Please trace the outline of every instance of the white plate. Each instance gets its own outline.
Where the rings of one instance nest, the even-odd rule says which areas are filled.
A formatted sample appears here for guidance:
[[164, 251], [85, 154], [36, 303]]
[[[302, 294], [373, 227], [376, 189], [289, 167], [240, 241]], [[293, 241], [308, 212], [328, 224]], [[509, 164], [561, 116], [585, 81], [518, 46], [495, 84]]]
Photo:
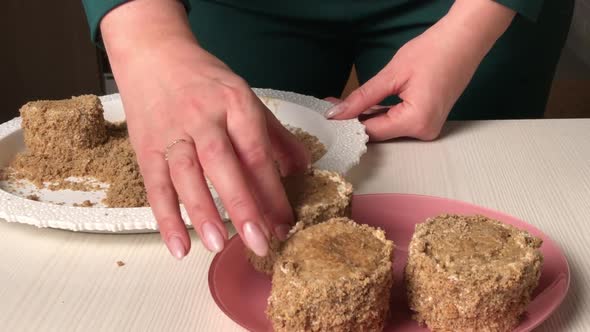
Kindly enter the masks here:
[[[58, 191], [40, 190], [29, 183], [23, 183], [17, 189], [5, 183], [0, 184], [0, 217], [7, 221], [75, 231], [98, 232], [125, 232], [130, 233], [149, 232], [157, 230], [157, 224], [149, 208], [107, 208], [98, 203], [93, 207], [76, 207], [71, 205], [85, 201], [100, 202], [105, 192], [88, 192], [65, 190]], [[366, 143], [368, 139], [363, 126], [358, 120], [328, 121], [322, 116], [333, 104], [311, 97], [289, 92], [264, 89], [255, 89], [256, 93], [282, 123], [301, 128], [317, 137], [327, 147], [327, 153], [314, 165], [319, 168], [333, 170], [344, 174], [359, 162], [360, 158], [366, 151]], [[18, 152], [24, 150], [24, 145], [20, 118], [16, 118], [0, 125], [0, 167], [6, 166]], [[101, 97], [105, 113], [105, 119], [109, 121], [121, 121], [125, 119], [122, 104], [118, 94]], [[222, 216], [227, 217], [216, 193], [212, 193]], [[25, 198], [29, 194], [39, 195], [40, 201], [29, 200]], [[181, 208], [185, 222], [189, 222], [185, 211]], [[60, 206], [55, 202], [66, 203]]]

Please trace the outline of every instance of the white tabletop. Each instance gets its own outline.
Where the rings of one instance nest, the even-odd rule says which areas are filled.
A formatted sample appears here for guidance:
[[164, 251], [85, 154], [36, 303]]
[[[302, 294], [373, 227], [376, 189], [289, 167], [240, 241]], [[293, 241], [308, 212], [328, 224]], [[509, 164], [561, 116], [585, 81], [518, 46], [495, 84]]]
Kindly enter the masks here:
[[[570, 292], [561, 306], [538, 331], [590, 331], [590, 251], [587, 244], [590, 239], [590, 119], [538, 120], [459, 122], [449, 123], [442, 138], [428, 143], [406, 140], [370, 145], [359, 166], [348, 174], [358, 193], [395, 192], [433, 195], [459, 199], [506, 212], [537, 226], [561, 246], [569, 260], [572, 276]], [[193, 233], [192, 252], [182, 261], [177, 261], [170, 256], [157, 234], [129, 235], [107, 235], [75, 233], [0, 222], [0, 329], [7, 331], [150, 331], [241, 331], [239, 327], [221, 313], [210, 296], [207, 283], [208, 268], [213, 255], [205, 251]], [[118, 268], [116, 261], [126, 262], [124, 266]]]

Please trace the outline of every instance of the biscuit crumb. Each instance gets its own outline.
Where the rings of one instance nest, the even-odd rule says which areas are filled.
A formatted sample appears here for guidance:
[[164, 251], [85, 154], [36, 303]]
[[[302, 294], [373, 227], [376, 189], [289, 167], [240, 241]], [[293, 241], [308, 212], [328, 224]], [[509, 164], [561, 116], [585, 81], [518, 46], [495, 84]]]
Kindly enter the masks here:
[[40, 199], [40, 197], [38, 195], [34, 194], [29, 194], [31, 195], [27, 195], [26, 198], [30, 200], [37, 201], [41, 200]]
[[86, 200], [81, 203], [74, 203], [73, 205], [77, 207], [91, 207], [95, 205], [95, 203], [94, 203], [89, 200]]
[[117, 266], [120, 267], [124, 266], [125, 264], [126, 263], [120, 260], [116, 262]]

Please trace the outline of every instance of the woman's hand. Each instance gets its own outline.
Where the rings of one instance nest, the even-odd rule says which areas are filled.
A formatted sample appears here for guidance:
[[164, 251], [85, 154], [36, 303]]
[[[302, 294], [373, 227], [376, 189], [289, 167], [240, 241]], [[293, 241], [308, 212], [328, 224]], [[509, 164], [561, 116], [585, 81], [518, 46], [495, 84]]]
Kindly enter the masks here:
[[209, 179], [218, 193], [238, 232], [248, 247], [261, 256], [266, 255], [271, 234], [284, 239], [293, 220], [291, 209], [281, 183], [279, 172], [287, 174], [306, 168], [309, 162], [309, 156], [305, 149], [277, 120], [260, 101], [245, 82], [219, 60], [199, 47], [189, 28], [183, 6], [175, 0], [136, 0], [116, 8], [104, 18], [101, 24], [102, 34], [124, 105], [131, 142], [136, 152], [150, 203], [162, 236], [172, 254], [178, 258], [185, 256], [190, 248], [190, 240], [179, 211], [179, 198], [185, 207], [192, 223], [207, 248], [215, 252], [221, 251], [228, 236], [209, 191], [205, 177]]
[[480, 62], [509, 25], [515, 13], [511, 10], [491, 0], [457, 0], [447, 15], [429, 29], [403, 46], [379, 73], [352, 93], [328, 113], [328, 117], [336, 119], [346, 119], [356, 117], [391, 95], [398, 95], [403, 101], [393, 106], [386, 112], [364, 121], [368, 134], [372, 140], [380, 141], [398, 137], [412, 137], [424, 140], [433, 140], [438, 136], [451, 109], [468, 84]]

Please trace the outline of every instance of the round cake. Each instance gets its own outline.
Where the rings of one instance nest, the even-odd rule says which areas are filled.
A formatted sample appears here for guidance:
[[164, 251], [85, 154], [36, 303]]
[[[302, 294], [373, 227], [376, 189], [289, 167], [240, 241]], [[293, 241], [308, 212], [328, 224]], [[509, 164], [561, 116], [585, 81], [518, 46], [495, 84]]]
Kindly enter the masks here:
[[519, 318], [526, 308], [540, 277], [543, 258], [539, 250], [542, 241], [526, 232], [483, 216], [442, 215], [417, 225], [409, 247], [409, 257], [405, 272], [405, 277], [410, 308], [415, 312], [413, 318], [433, 331], [512, 331], [518, 324]]
[[308, 227], [295, 233], [286, 241], [274, 267], [271, 294], [268, 301], [267, 313], [275, 331], [382, 331], [388, 315], [392, 282], [392, 274], [393, 242], [386, 239], [382, 230], [358, 224], [347, 218], [335, 218], [328, 221]]
[[[297, 223], [291, 233], [296, 229], [303, 229], [335, 217], [349, 217], [351, 210], [352, 185], [345, 180], [342, 176], [337, 173], [325, 170], [311, 169], [304, 174], [292, 176], [282, 179], [288, 199], [293, 209], [295, 219]], [[280, 241], [275, 238], [271, 238], [269, 252], [265, 257], [260, 257], [254, 254], [251, 250], [247, 250], [247, 257], [256, 270], [272, 276], [273, 266], [281, 246]]]

